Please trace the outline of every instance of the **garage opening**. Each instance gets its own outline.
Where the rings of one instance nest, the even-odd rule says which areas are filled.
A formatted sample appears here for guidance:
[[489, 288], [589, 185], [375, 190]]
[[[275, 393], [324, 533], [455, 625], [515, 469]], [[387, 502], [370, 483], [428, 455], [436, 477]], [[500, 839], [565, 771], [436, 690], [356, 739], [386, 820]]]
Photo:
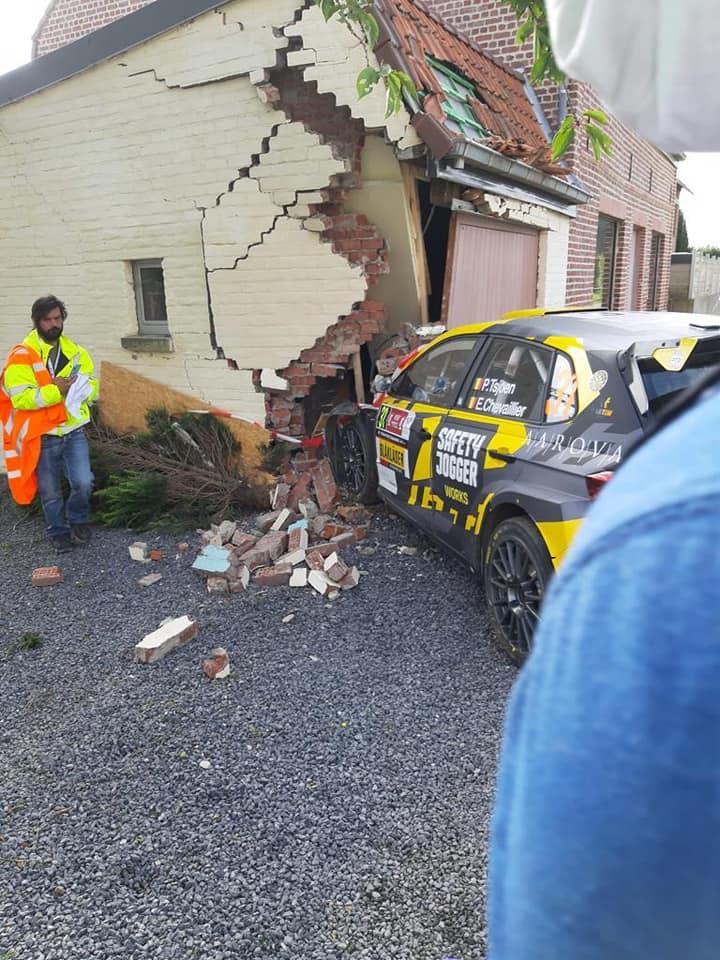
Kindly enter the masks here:
[[442, 309], [451, 214], [449, 207], [434, 205], [431, 199], [431, 188], [429, 183], [418, 179], [417, 183], [424, 243], [428, 270], [427, 284], [428, 294], [428, 319], [431, 324], [442, 323]]

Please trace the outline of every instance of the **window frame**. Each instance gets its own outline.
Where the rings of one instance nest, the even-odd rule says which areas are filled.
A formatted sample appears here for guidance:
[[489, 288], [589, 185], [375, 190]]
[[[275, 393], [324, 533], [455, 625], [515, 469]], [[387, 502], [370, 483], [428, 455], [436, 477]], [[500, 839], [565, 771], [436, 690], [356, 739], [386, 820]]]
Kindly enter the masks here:
[[[492, 132], [485, 128], [475, 116], [469, 102], [470, 97], [484, 103], [483, 98], [473, 83], [442, 62], [427, 54], [425, 58], [426, 63], [433, 72], [445, 96], [445, 100], [441, 105], [445, 116], [458, 128], [461, 133], [471, 139], [479, 140], [490, 136]], [[471, 128], [471, 133], [465, 129], [465, 124]]]
[[[162, 258], [151, 258], [131, 261], [136, 310], [138, 332], [140, 336], [153, 337], [166, 337], [170, 336], [167, 308], [163, 262]], [[147, 320], [145, 313], [142, 273], [143, 269], [160, 269], [163, 279], [163, 297], [165, 305], [165, 321], [161, 323]]]
[[[616, 291], [619, 242], [621, 221], [607, 214], [599, 213], [598, 217], [595, 240], [595, 249], [593, 261], [594, 269], [593, 292], [592, 300], [594, 307], [601, 307], [609, 310], [613, 310], [613, 302]], [[600, 300], [597, 302], [596, 279], [598, 257], [601, 252], [598, 248], [598, 244], [600, 233], [600, 224], [601, 220], [610, 225], [613, 231], [612, 240], [612, 254], [609, 266], [609, 278], [607, 284], [608, 290], [607, 305], [605, 301], [604, 294], [605, 285], [604, 278], [600, 293]]]
[[431, 398], [427, 401], [414, 399], [406, 396], [399, 396], [394, 393], [395, 383], [391, 383], [388, 392], [389, 396], [395, 400], [402, 401], [412, 404], [422, 404], [450, 410], [457, 407], [459, 398], [469, 378], [469, 372], [477, 361], [478, 357], [489, 338], [486, 334], [460, 334], [435, 344], [431, 344], [429, 348], [413, 359], [411, 363], [398, 374], [397, 381], [410, 372], [415, 365], [428, 357], [434, 351], [454, 341], [471, 340], [475, 341], [472, 348], [469, 352], [466, 372], [457, 387], [453, 395], [449, 395], [442, 404]]
[[[486, 342], [484, 348], [474, 360], [471, 368], [456, 401], [456, 406], [461, 409], [467, 414], [472, 414], [494, 420], [503, 420], [514, 423], [526, 423], [534, 425], [542, 425], [546, 423], [545, 410], [554, 368], [556, 355], [562, 352], [539, 341], [531, 340], [526, 337], [501, 334], [488, 334], [486, 338]], [[485, 361], [492, 346], [502, 342], [507, 342], [522, 345], [528, 348], [534, 348], [549, 356], [548, 375], [539, 405], [539, 418], [524, 417], [496, 416], [489, 415], [474, 411], [467, 407], [467, 396], [472, 382], [479, 374], [480, 365]], [[573, 372], [576, 368], [569, 357]]]

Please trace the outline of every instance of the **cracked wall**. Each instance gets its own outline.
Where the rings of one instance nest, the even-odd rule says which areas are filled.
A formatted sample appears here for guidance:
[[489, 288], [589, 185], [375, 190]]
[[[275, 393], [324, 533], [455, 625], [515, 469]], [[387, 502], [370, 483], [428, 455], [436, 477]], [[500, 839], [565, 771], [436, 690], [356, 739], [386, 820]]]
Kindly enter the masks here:
[[[327, 33], [330, 55], [320, 51], [321, 34], [312, 37], [314, 62], [334, 71], [343, 108], [318, 94], [316, 82], [302, 84], [302, 68], [282, 69], [288, 44], [298, 47], [298, 27], [316, 30], [315, 14], [299, 0], [233, 0], [203, 16], [44, 91], [0, 111], [0, 279], [5, 293], [0, 308], [0, 349], [5, 350], [26, 331], [30, 302], [50, 290], [68, 302], [68, 331], [98, 358], [110, 360], [251, 419], [263, 420], [266, 413], [258, 370], [286, 375], [291, 406], [322, 376], [329, 376], [384, 325], [384, 307], [366, 298], [367, 291], [387, 269], [386, 243], [364, 216], [343, 224], [342, 199], [357, 185], [364, 130], [360, 117], [385, 134], [403, 138], [408, 132], [406, 116], [387, 124], [349, 93], [357, 71], [354, 57], [338, 52], [337, 33]], [[173, 354], [132, 354], [120, 347], [120, 337], [137, 333], [131, 261], [162, 259]], [[290, 94], [293, 82], [286, 84], [287, 106], [272, 82], [293, 75], [323, 109], [318, 131]], [[330, 359], [311, 368], [303, 358], [309, 348]]]

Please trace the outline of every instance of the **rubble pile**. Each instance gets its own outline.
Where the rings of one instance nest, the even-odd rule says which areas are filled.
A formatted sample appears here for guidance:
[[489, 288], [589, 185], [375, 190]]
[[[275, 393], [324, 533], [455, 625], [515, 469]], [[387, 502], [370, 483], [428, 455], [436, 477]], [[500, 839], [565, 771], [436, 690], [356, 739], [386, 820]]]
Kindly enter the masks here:
[[357, 567], [347, 566], [340, 552], [366, 537], [370, 514], [361, 506], [341, 506], [329, 461], [302, 454], [286, 464], [270, 496], [270, 511], [255, 517], [253, 533], [243, 532], [236, 521], [226, 520], [201, 533], [203, 545], [192, 569], [206, 578], [208, 592], [212, 594], [229, 594], [247, 590], [252, 583], [262, 587], [285, 586], [296, 588], [309, 587], [328, 599], [335, 599], [342, 590], [352, 589], [358, 585], [360, 575]]

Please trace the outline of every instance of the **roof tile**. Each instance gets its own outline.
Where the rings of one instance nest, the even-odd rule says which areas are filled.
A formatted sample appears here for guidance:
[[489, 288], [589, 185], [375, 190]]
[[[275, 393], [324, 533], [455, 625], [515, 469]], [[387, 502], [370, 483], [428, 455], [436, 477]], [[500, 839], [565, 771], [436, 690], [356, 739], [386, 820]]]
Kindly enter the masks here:
[[[374, 0], [380, 23], [387, 27], [393, 47], [421, 93], [426, 94], [422, 110], [444, 123], [445, 118], [440, 106], [446, 97], [433, 70], [428, 67], [425, 59], [428, 55], [448, 65], [474, 84], [479, 98], [471, 98], [471, 105], [478, 122], [494, 136], [494, 143], [501, 139], [511, 142], [503, 152], [532, 158], [539, 167], [546, 166], [550, 158], [548, 141], [527, 95], [522, 77], [498, 62], [427, 9], [422, 0]], [[377, 51], [381, 60], [388, 45], [381, 43]], [[447, 127], [449, 138], [458, 139], [458, 133]]]

